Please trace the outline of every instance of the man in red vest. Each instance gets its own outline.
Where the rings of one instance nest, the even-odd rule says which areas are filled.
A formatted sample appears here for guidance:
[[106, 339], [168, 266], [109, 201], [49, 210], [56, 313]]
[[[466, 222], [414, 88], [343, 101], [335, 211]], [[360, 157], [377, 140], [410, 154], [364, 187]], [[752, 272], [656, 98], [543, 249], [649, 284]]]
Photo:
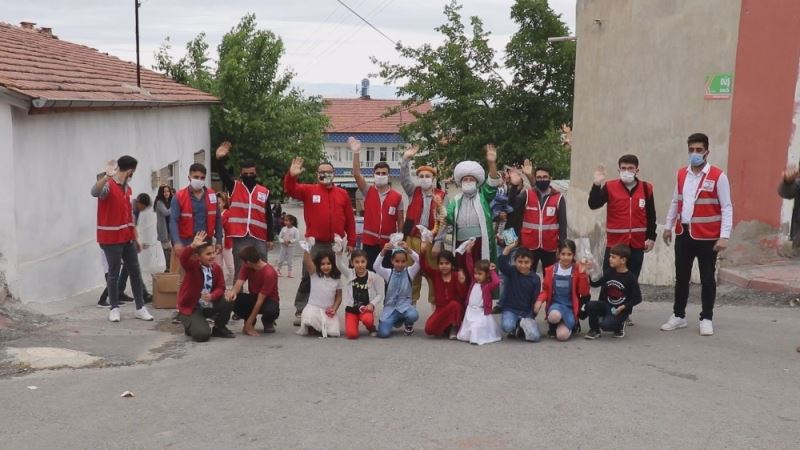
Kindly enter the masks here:
[[[526, 190], [517, 195], [514, 201], [514, 210], [523, 212], [514, 216], [515, 221], [521, 221], [519, 241], [521, 247], [531, 250], [533, 257], [531, 269], [535, 272], [537, 265], [541, 261], [543, 275], [545, 269], [556, 262], [559, 243], [565, 240], [567, 236], [567, 220], [565, 199], [563, 194], [551, 187], [551, 169], [541, 166], [533, 170], [533, 163], [526, 159], [523, 165], [523, 172], [534, 187]], [[513, 228], [517, 229], [516, 224], [511, 224]]]
[[[445, 203], [446, 193], [436, 187], [437, 170], [430, 166], [424, 165], [416, 168], [416, 182], [411, 175], [411, 161], [418, 151], [418, 147], [412, 147], [404, 152], [401, 168], [401, 184], [409, 199], [409, 204], [405, 215], [405, 219], [402, 230], [405, 235], [408, 247], [418, 253], [421, 258], [428, 258], [429, 267], [438, 267], [437, 257], [442, 248], [445, 235], [445, 229], [437, 219], [437, 209], [441, 209]], [[432, 282], [425, 274], [418, 273], [412, 281], [412, 302], [415, 306], [420, 296], [422, 276], [426, 278], [428, 285], [428, 300], [432, 305], [434, 301], [434, 291]], [[435, 242], [432, 252], [427, 255], [421, 254], [421, 236], [417, 225], [421, 225], [432, 231], [435, 238]]]
[[[303, 202], [304, 217], [306, 229], [305, 234], [306, 238], [314, 237], [315, 243], [311, 250], [312, 257], [322, 250], [331, 250], [334, 242], [334, 235], [347, 236], [348, 251], [354, 247], [356, 238], [355, 231], [355, 220], [353, 208], [349, 195], [346, 190], [337, 186], [333, 183], [334, 175], [334, 167], [328, 163], [323, 163], [318, 166], [317, 173], [318, 184], [304, 184], [298, 183], [297, 177], [304, 171], [303, 158], [298, 157], [293, 159], [290, 169], [284, 178], [284, 189], [285, 193], [298, 200]], [[300, 315], [308, 302], [310, 287], [310, 277], [304, 266], [303, 275], [295, 299], [296, 312], [294, 326], [300, 326]]]
[[657, 237], [656, 228], [656, 213], [653, 195], [653, 188], [652, 184], [638, 180], [639, 160], [635, 155], [623, 155], [618, 161], [620, 178], [611, 180], [604, 184], [606, 173], [605, 167], [599, 166], [595, 171], [593, 184], [589, 194], [588, 203], [590, 209], [595, 210], [607, 205], [606, 230], [607, 243], [603, 264], [604, 272], [610, 269], [609, 262], [609, 250], [620, 243], [626, 245], [632, 250], [627, 265], [628, 269], [638, 277], [641, 271], [644, 255], [653, 249]]
[[[363, 250], [367, 253], [368, 268], [372, 268], [373, 264], [385, 244], [389, 242], [390, 235], [402, 230], [404, 219], [402, 194], [391, 188], [389, 181], [390, 166], [384, 161], [376, 163], [373, 170], [375, 186], [369, 186], [361, 172], [360, 164], [360, 154], [361, 142], [353, 137], [349, 137], [348, 143], [353, 155], [353, 173], [356, 183], [364, 198], [364, 223], [362, 237]], [[385, 260], [385, 264], [389, 264], [390, 260]]]
[[189, 185], [178, 191], [172, 199], [170, 209], [169, 227], [175, 253], [178, 258], [183, 250], [192, 243], [195, 236], [201, 232], [205, 232], [209, 242], [215, 244], [217, 252], [221, 252], [223, 240], [221, 213], [217, 199], [217, 195], [214, 190], [206, 186], [207, 169], [203, 164], [195, 163], [189, 167]]
[[91, 190], [91, 195], [98, 199], [97, 218], [97, 240], [105, 255], [108, 265], [107, 289], [110, 306], [109, 321], [120, 322], [118, 278], [121, 264], [125, 265], [129, 274], [136, 308], [135, 317], [142, 320], [152, 321], [153, 317], [144, 305], [143, 296], [143, 285], [138, 258], [138, 254], [142, 248], [139, 242], [133, 216], [131, 199], [132, 191], [128, 183], [136, 169], [138, 163], [135, 158], [125, 155], [114, 161], [109, 161], [104, 175], [99, 178]]
[[[268, 262], [268, 251], [273, 245], [272, 241], [274, 237], [270, 203], [270, 192], [268, 188], [258, 183], [255, 162], [251, 160], [245, 160], [240, 162], [240, 180], [234, 180], [221, 160], [219, 167], [219, 174], [225, 189], [230, 193], [230, 203], [228, 213], [229, 236], [233, 242], [233, 253], [235, 273], [237, 277], [241, 269], [242, 261], [238, 253], [247, 246], [254, 246], [264, 261]], [[224, 141], [216, 151], [216, 159], [223, 160], [229, 154], [231, 147], [231, 142]]]
[[675, 228], [675, 257], [676, 281], [673, 314], [660, 330], [669, 331], [686, 327], [685, 311], [689, 294], [689, 286], [693, 263], [697, 258], [702, 287], [701, 294], [702, 307], [699, 324], [700, 336], [713, 336], [713, 310], [716, 294], [715, 270], [718, 252], [725, 250], [732, 230], [733, 210], [728, 179], [721, 169], [708, 163], [709, 141], [705, 134], [695, 132], [687, 140], [689, 166], [678, 170], [676, 186], [666, 221], [663, 239], [669, 245], [672, 240], [672, 228]]

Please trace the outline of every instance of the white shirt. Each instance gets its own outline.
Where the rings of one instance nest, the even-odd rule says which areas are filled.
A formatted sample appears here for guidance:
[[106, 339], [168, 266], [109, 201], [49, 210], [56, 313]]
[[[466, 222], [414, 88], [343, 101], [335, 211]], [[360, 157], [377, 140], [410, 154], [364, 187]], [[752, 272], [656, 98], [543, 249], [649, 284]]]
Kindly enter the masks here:
[[[680, 213], [681, 223], [689, 223], [692, 219], [700, 181], [710, 172], [711, 165], [707, 163], [697, 175], [691, 170], [691, 166], [687, 167], [687, 173], [683, 187], [676, 186], [666, 220], [665, 229], [673, 229], [678, 216], [678, 189], [681, 188], [681, 193], [683, 197], [683, 204]], [[732, 229], [733, 207], [731, 200], [729, 181], [726, 174], [723, 172], [718, 179], [716, 187], [721, 209], [722, 221], [720, 238], [729, 240]]]
[[335, 279], [324, 276], [320, 276], [315, 273], [310, 274], [310, 288], [308, 304], [316, 306], [325, 309], [332, 307], [335, 301], [336, 291], [342, 289], [343, 284], [341, 279]]

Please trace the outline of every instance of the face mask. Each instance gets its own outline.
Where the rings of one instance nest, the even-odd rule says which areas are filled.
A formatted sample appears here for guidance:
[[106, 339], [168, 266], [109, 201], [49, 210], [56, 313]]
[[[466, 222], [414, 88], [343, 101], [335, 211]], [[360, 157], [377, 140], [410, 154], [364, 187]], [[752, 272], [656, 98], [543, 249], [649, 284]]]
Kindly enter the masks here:
[[249, 189], [251, 189], [255, 187], [257, 183], [255, 175], [243, 175], [242, 174], [241, 179], [244, 185]]
[[419, 184], [422, 189], [426, 190], [430, 189], [433, 185], [433, 179], [431, 178], [420, 178], [419, 180]]
[[700, 153], [691, 153], [688, 158], [690, 166], [697, 167], [703, 165], [704, 161], [705, 155]]
[[468, 181], [470, 182], [463, 182], [461, 186], [461, 189], [463, 193], [469, 195], [473, 194], [477, 192], [477, 183], [473, 181]]
[[627, 185], [628, 185], [632, 184], [635, 180], [635, 175], [633, 172], [629, 171], [623, 171], [621, 172], [620, 173], [620, 178], [623, 183]]
[[542, 191], [542, 192], [547, 190], [550, 186], [551, 181], [549, 180], [537, 180], [535, 183], [537, 190]]
[[387, 185], [388, 185], [388, 175], [375, 175], [374, 178], [375, 185], [379, 187], [383, 187]]
[[318, 174], [318, 179], [321, 184], [326, 184], [324, 185], [331, 184], [333, 181], [334, 175], [331, 173], [321, 173], [323, 174]]
[[195, 179], [190, 179], [190, 185], [193, 190], [198, 191], [204, 188], [205, 186], [205, 180]]

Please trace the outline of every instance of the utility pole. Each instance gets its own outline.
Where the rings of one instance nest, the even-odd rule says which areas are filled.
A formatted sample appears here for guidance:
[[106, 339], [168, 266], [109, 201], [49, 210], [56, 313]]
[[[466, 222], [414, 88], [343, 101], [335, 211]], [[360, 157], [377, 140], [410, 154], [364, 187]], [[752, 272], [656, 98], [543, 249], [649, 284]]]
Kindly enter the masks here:
[[134, 0], [135, 6], [135, 26], [136, 48], [136, 61], [137, 67], [136, 71], [137, 81], [137, 87], [141, 88], [140, 60], [139, 35], [139, 18], [138, 11], [141, 4], [138, 0]]

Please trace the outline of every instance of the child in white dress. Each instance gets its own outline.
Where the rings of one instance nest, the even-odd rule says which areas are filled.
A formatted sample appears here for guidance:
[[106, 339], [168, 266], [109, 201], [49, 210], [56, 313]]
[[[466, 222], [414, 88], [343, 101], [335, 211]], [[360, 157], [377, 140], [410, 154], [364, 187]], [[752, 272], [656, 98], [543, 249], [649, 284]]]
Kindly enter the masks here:
[[300, 328], [296, 334], [303, 335], [308, 335], [311, 328], [321, 333], [322, 337], [340, 337], [340, 326], [336, 314], [342, 301], [342, 283], [341, 274], [335, 263], [335, 256], [332, 250], [324, 250], [317, 252], [313, 259], [307, 249], [304, 249], [303, 262], [310, 276], [310, 290], [308, 303], [303, 310], [300, 319]]
[[500, 282], [493, 264], [486, 260], [481, 260], [472, 267], [472, 257], [466, 257], [466, 268], [468, 272], [472, 271], [474, 280], [468, 291], [467, 305], [463, 321], [457, 335], [458, 340], [480, 345], [500, 341], [502, 337], [500, 328], [492, 315], [492, 292], [499, 286]]

